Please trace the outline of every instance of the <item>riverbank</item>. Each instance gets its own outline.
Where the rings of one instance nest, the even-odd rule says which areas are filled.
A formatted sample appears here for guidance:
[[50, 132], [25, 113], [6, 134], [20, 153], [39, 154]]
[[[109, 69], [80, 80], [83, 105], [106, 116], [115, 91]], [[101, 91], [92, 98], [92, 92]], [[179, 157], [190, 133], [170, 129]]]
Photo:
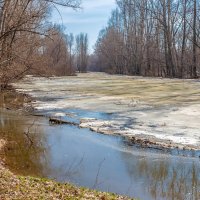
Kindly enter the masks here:
[[[1, 156], [0, 159], [0, 199], [5, 200], [9, 200], [18, 199], [22, 200], [27, 199], [60, 199], [96, 199], [109, 200], [113, 199], [125, 200], [130, 198], [120, 196], [113, 194], [82, 188], [77, 187], [70, 184], [63, 184], [53, 181], [45, 179], [40, 178], [36, 178], [29, 176], [23, 176], [17, 175], [11, 172], [6, 166], [3, 159], [5, 159], [4, 150], [6, 151], [8, 150], [12, 152], [14, 147], [15, 149], [19, 141], [14, 141], [14, 137], [10, 135], [10, 133], [3, 132], [3, 129], [0, 129], [1, 133], [0, 134], [0, 152]], [[12, 112], [11, 109], [19, 111], [19, 117], [21, 112], [22, 107], [21, 106], [29, 102], [30, 100], [27, 95], [18, 94], [11, 90], [4, 92], [3, 97], [1, 93], [1, 99], [0, 103], [4, 110], [4, 112]], [[6, 138], [11, 140], [6, 143]], [[4, 124], [4, 121], [0, 122]]]

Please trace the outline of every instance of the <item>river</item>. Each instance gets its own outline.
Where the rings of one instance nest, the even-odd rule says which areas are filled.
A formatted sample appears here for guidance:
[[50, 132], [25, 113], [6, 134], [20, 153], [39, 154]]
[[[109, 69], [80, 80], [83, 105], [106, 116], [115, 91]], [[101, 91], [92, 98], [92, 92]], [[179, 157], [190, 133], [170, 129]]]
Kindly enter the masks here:
[[[168, 149], [161, 149], [143, 148], [137, 144], [133, 144], [128, 135], [140, 132], [154, 134], [161, 138], [172, 139], [181, 143], [199, 145], [199, 109], [199, 95], [196, 90], [199, 86], [199, 82], [188, 81], [188, 85], [181, 81], [175, 79], [171, 85], [170, 80], [133, 79], [132, 77], [122, 77], [97, 74], [92, 74], [68, 78], [58, 78], [54, 77], [49, 79], [28, 76], [20, 82], [14, 85], [18, 91], [31, 95], [34, 99], [31, 103], [35, 111], [31, 114], [25, 112], [0, 109], [0, 132], [9, 142], [2, 156], [7, 166], [14, 172], [18, 174], [43, 177], [53, 179], [59, 182], [69, 182], [77, 185], [99, 190], [112, 192], [145, 200], [166, 200], [170, 199], [185, 200], [200, 200], [200, 178], [199, 151], [180, 150], [176, 148]], [[82, 127], [70, 125], [58, 125], [49, 123], [49, 117], [54, 117], [78, 124]], [[163, 92], [153, 92], [152, 86], [159, 82]], [[119, 90], [119, 78], [122, 84], [126, 89]], [[138, 85], [127, 88], [130, 83], [139, 83]], [[141, 98], [139, 104], [133, 97]], [[170, 92], [176, 96], [169, 97]], [[143, 93], [138, 93], [143, 87]], [[187, 117], [191, 117], [191, 124]], [[28, 108], [29, 103], [23, 106]], [[148, 88], [145, 84], [149, 81]], [[105, 133], [107, 134], [100, 134], [96, 132]], [[100, 81], [96, 81], [98, 76]], [[173, 121], [177, 117], [177, 122]], [[172, 132], [178, 133], [172, 135]], [[188, 108], [190, 112], [186, 112]]]
[[[5, 151], [5, 162], [11, 170], [19, 174], [39, 176], [49, 178], [61, 182], [69, 182], [81, 186], [107, 191], [139, 198], [143, 200], [170, 199], [199, 199], [200, 191], [200, 171], [199, 158], [195, 158], [175, 155], [170, 154], [159, 151], [142, 149], [130, 144], [125, 137], [118, 136], [112, 136], [104, 135], [92, 132], [88, 129], [80, 129], [74, 126], [62, 125], [50, 125], [48, 119], [44, 117], [35, 117], [28, 115], [21, 114], [10, 111], [0, 111], [1, 121], [1, 128], [10, 135], [10, 141], [15, 141], [10, 148]], [[29, 134], [32, 142], [31, 143], [24, 132]]]

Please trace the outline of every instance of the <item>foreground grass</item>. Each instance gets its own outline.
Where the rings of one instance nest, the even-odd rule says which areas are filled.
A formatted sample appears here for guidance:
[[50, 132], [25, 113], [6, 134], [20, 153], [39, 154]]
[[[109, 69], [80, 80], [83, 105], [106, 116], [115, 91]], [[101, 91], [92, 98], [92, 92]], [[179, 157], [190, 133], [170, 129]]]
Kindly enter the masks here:
[[0, 167], [0, 198], [1, 200], [28, 199], [34, 200], [45, 199], [50, 199], [54, 200], [61, 199], [89, 199], [93, 200], [95, 199], [108, 200], [112, 200], [116, 199], [123, 200], [128, 199], [127, 197], [123, 197], [112, 194], [94, 191], [88, 189], [82, 188], [78, 188], [69, 184], [62, 184], [52, 181], [38, 178], [28, 177], [17, 176], [13, 174], [8, 170], [1, 166]]

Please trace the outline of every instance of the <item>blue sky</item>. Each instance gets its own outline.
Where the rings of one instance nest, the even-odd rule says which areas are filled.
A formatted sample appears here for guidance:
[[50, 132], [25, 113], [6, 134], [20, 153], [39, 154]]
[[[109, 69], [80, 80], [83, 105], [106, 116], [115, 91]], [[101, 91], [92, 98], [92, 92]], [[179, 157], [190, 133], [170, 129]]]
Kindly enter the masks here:
[[89, 44], [90, 52], [92, 52], [92, 49], [95, 43], [98, 36], [100, 30], [105, 27], [109, 18], [111, 14], [111, 9], [112, 11], [115, 7], [115, 0], [82, 0], [82, 9], [77, 11], [68, 8], [64, 8], [60, 7], [59, 10], [61, 17], [58, 13], [58, 12], [54, 11], [52, 17], [53, 17], [53, 21], [60, 24], [63, 24], [66, 28], [65, 32], [68, 33], [74, 33], [75, 35], [80, 33], [81, 32], [88, 33], [89, 39]]

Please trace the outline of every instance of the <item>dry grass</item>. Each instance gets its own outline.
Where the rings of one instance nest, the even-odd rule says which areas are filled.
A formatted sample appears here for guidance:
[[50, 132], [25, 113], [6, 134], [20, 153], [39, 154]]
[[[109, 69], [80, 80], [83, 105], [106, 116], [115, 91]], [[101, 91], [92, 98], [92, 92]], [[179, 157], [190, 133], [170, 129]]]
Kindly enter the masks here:
[[54, 200], [61, 199], [92, 199], [90, 200], [99, 199], [105, 200], [118, 199], [128, 199], [128, 198], [117, 196], [113, 194], [104, 193], [102, 192], [92, 191], [88, 189], [82, 188], [78, 188], [68, 184], [62, 184], [47, 180], [37, 178], [16, 176], [7, 170], [1, 167], [0, 168], [0, 199], [5, 200], [24, 199], [22, 200], [29, 199], [37, 200], [42, 199], [50, 199]]

